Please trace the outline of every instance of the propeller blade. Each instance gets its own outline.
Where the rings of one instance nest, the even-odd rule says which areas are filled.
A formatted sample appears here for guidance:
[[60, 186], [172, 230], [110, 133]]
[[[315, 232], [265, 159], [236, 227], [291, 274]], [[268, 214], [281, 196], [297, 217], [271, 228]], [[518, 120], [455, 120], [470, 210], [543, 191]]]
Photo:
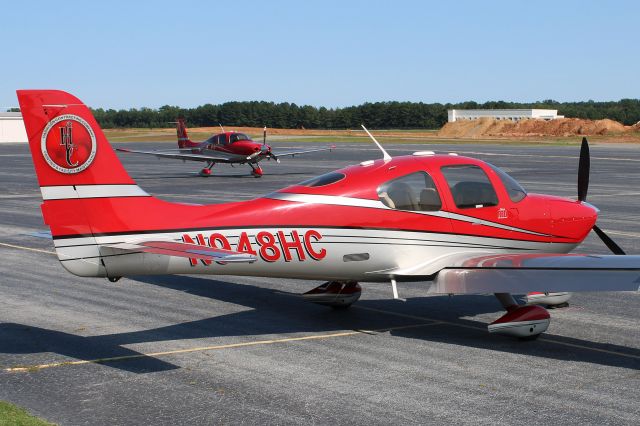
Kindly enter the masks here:
[[616, 255], [625, 255], [626, 253], [603, 231], [596, 225], [592, 226], [595, 232], [608, 248]]
[[588, 142], [585, 136], [584, 138], [583, 136], [580, 154], [578, 172], [578, 201], [586, 201], [589, 183], [590, 165], [590, 155]]
[[264, 154], [264, 152], [262, 151], [257, 151], [253, 153], [246, 157], [247, 160], [251, 160], [259, 156]]
[[263, 146], [266, 145], [266, 138], [267, 130], [266, 126], [264, 126], [263, 133]]

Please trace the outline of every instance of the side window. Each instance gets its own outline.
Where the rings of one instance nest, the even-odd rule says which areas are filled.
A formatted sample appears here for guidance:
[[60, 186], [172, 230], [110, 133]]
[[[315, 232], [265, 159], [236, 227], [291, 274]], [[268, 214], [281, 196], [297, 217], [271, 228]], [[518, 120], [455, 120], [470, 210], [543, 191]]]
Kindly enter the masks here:
[[394, 209], [413, 211], [439, 211], [442, 205], [440, 197], [431, 177], [426, 172], [416, 172], [390, 181], [385, 183], [378, 188], [378, 195], [380, 200], [387, 206]]
[[217, 142], [216, 143], [224, 145], [225, 143], [226, 145], [226, 136], [225, 134], [221, 134], [216, 137], [217, 138]]
[[239, 133], [234, 133], [230, 135], [230, 143], [233, 143], [239, 141], [246, 140], [250, 140], [250, 139], [247, 135]]
[[498, 205], [498, 199], [495, 191], [489, 179], [486, 174], [480, 167], [473, 165], [461, 165], [459, 166], [446, 166], [441, 169], [451, 191], [455, 203], [458, 208], [475, 208], [493, 206]]

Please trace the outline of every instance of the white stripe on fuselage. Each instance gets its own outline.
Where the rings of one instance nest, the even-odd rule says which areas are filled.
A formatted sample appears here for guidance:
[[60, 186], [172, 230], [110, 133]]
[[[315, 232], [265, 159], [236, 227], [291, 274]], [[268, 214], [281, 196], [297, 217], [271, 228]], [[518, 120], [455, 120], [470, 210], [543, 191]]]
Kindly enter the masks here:
[[[384, 278], [384, 274], [370, 275], [375, 271], [407, 269], [421, 264], [421, 271], [426, 271], [430, 262], [452, 254], [463, 253], [491, 254], [532, 252], [565, 253], [574, 248], [576, 244], [560, 244], [425, 232], [367, 229], [296, 227], [265, 227], [263, 228], [205, 229], [164, 233], [154, 233], [102, 236], [95, 237], [95, 244], [88, 238], [67, 238], [55, 240], [56, 251], [65, 268], [78, 275], [95, 276], [96, 265], [102, 261], [111, 276], [146, 274], [198, 274], [262, 276], [309, 279], [349, 279], [369, 281]], [[286, 263], [282, 255], [276, 262], [267, 262], [261, 259], [252, 264], [235, 265], [201, 264], [191, 266], [188, 259], [138, 253], [123, 253], [103, 247], [123, 242], [151, 240], [182, 241], [183, 235], [188, 234], [194, 241], [198, 241], [197, 235], [201, 234], [205, 245], [209, 244], [208, 237], [212, 234], [222, 234], [229, 242], [232, 250], [237, 250], [241, 234], [246, 233], [253, 249], [259, 252], [259, 244], [256, 237], [259, 232], [266, 232], [275, 236], [278, 231], [283, 231], [288, 239], [292, 231], [297, 231], [301, 238], [309, 230], [316, 230], [322, 237], [311, 242], [315, 250], [326, 249], [326, 257], [321, 260], [314, 260], [308, 254], [304, 260], [295, 259]], [[343, 258], [364, 253], [369, 255], [365, 261], [348, 261]]]
[[[348, 206], [400, 211], [391, 208], [378, 200], [365, 199], [349, 197], [324, 195], [303, 194], [276, 192], [266, 195], [264, 198], [302, 203]], [[478, 224], [500, 229], [512, 231], [539, 236], [549, 237], [550, 235], [510, 226], [473, 217], [445, 211], [409, 211], [413, 213], [430, 216], [448, 218], [454, 220], [462, 221], [474, 224]]]
[[57, 200], [85, 198], [100, 198], [139, 197], [146, 197], [151, 196], [137, 185], [67, 185], [65, 186], [47, 186], [41, 187], [42, 196], [44, 201], [51, 200]]

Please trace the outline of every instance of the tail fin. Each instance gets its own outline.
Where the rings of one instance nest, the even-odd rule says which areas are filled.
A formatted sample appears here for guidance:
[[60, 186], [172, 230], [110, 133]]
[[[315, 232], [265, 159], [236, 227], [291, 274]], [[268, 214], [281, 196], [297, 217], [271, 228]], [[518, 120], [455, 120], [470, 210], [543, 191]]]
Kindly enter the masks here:
[[[41, 207], [45, 223], [50, 227], [58, 258], [68, 271], [81, 276], [117, 276], [120, 266], [113, 266], [116, 258], [102, 252], [112, 243], [127, 243], [138, 238], [161, 234], [165, 240], [168, 234], [181, 234], [190, 230], [211, 227], [211, 217], [221, 218], [220, 214], [228, 205], [197, 206], [166, 202], [153, 197], [140, 188], [125, 170], [90, 111], [79, 99], [65, 92], [52, 90], [21, 90], [17, 93], [27, 133], [35, 170], [44, 201]], [[135, 263], [132, 270], [140, 271]]]
[[62, 186], [85, 185], [131, 185], [135, 184], [123, 167], [88, 108], [75, 96], [61, 91], [49, 90], [18, 90], [17, 94], [28, 137], [38, 181], [42, 188]]
[[177, 128], [178, 148], [189, 148], [198, 146], [198, 144], [191, 141], [188, 136], [185, 124], [185, 118], [178, 118], [176, 124]]
[[[41, 207], [45, 223], [50, 227], [58, 256], [64, 266], [76, 275], [91, 276], [105, 276], [104, 266], [98, 262], [99, 250], [95, 238], [97, 224], [127, 228], [122, 211], [117, 211], [112, 199], [126, 199], [150, 200], [151, 196], [137, 186], [125, 170], [90, 111], [79, 99], [65, 92], [50, 90], [18, 90], [17, 94], [26, 129], [35, 170], [44, 201]], [[69, 248], [72, 243], [83, 245], [82, 250]], [[60, 239], [71, 238], [70, 243], [62, 244]]]

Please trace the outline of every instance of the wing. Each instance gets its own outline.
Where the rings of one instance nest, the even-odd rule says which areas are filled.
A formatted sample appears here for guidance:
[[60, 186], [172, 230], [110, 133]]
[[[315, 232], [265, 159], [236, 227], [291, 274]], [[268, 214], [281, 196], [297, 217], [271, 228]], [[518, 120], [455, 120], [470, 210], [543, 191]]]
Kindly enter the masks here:
[[320, 148], [301, 150], [282, 151], [278, 152], [273, 152], [273, 155], [277, 157], [288, 156], [292, 156], [314, 152], [325, 151], [331, 151], [337, 147], [334, 145], [329, 147], [324, 148]]
[[232, 158], [221, 153], [216, 153], [216, 155], [200, 154], [185, 152], [186, 151], [192, 151], [188, 149], [184, 150], [185, 149], [177, 150], [149, 151], [133, 150], [121, 148], [116, 148], [116, 151], [136, 154], [153, 155], [159, 158], [165, 158], [178, 159], [192, 161], [199, 161], [206, 162], [210, 161], [226, 163], [232, 161]]
[[640, 256], [559, 254], [519, 254], [489, 255], [477, 253], [458, 253], [413, 267], [374, 272], [374, 274], [384, 274], [399, 281], [433, 280], [428, 293], [460, 294], [511, 293], [525, 293], [533, 291], [575, 292], [586, 291], [640, 291]]
[[171, 241], [137, 241], [135, 242], [128, 242], [110, 245], [103, 245], [103, 247], [125, 252], [136, 253], [140, 252], [157, 254], [176, 257], [191, 258], [227, 263], [254, 263], [257, 259], [256, 255], [229, 250]]

